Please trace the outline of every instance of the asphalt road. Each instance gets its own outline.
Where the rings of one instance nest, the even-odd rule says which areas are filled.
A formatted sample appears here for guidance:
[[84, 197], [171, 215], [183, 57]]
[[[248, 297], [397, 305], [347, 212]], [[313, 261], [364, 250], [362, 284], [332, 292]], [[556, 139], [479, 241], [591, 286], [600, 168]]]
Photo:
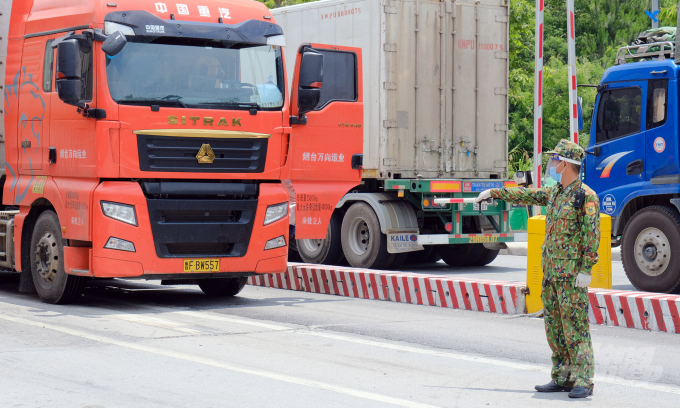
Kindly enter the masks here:
[[[565, 394], [538, 394], [532, 388], [549, 380], [550, 357], [541, 319], [321, 295], [247, 286], [238, 298], [226, 299], [207, 298], [196, 286], [167, 287], [145, 282], [105, 280], [91, 284], [77, 304], [65, 306], [43, 305], [35, 295], [17, 294], [15, 276], [0, 275], [0, 407], [389, 407], [490, 407], [566, 406], [572, 403]], [[675, 407], [680, 397], [678, 335], [598, 326], [592, 328], [596, 363], [595, 396], [577, 403], [581, 406], [616, 407], [642, 406]], [[517, 266], [507, 266], [510, 275]]]

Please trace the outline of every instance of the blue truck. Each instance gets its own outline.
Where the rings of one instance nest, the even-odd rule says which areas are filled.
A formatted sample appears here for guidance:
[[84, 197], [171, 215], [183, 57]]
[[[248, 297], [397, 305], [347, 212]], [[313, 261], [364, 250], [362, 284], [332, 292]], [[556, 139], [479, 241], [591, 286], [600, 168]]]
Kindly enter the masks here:
[[622, 261], [627, 276], [635, 287], [643, 291], [670, 293], [680, 293], [680, 146], [678, 114], [680, 109], [679, 92], [680, 60], [675, 53], [676, 44], [671, 41], [620, 48], [617, 54], [616, 64], [605, 72], [599, 85], [583, 172], [586, 184], [596, 191], [600, 199], [601, 213], [612, 216], [612, 246], [621, 246]]

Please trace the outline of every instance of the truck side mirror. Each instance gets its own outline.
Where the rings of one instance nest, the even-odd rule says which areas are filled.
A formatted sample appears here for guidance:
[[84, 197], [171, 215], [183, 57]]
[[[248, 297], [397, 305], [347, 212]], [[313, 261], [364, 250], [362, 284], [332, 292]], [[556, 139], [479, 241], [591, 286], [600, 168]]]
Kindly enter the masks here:
[[323, 55], [314, 51], [305, 51], [302, 57], [299, 76], [298, 101], [299, 114], [302, 115], [315, 109], [320, 100], [321, 94], [321, 90], [323, 79]]
[[57, 47], [56, 87], [59, 98], [64, 102], [71, 105], [78, 106], [84, 98], [86, 82], [82, 77], [83, 65], [83, 56], [78, 39], [67, 39], [60, 42]]
[[583, 110], [582, 106], [583, 98], [579, 96], [578, 98], [577, 96], [578, 124], [578, 131], [582, 131], [584, 126], [583, 117]]
[[112, 34], [103, 42], [102, 47], [103, 52], [110, 57], [117, 55], [125, 46], [127, 42], [126, 36], [119, 31], [117, 31]]

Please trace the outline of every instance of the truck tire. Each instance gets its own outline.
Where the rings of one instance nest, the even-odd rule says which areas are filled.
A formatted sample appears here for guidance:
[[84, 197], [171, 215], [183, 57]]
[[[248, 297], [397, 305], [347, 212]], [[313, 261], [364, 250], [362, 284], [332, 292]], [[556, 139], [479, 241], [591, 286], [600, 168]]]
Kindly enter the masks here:
[[635, 213], [625, 226], [622, 239], [622, 259], [625, 272], [630, 281], [638, 290], [651, 292], [672, 293], [680, 288], [680, 215], [675, 208], [664, 206], [650, 206]]
[[393, 254], [390, 254], [390, 256], [387, 263], [386, 262], [385, 268], [389, 268], [393, 269], [400, 268], [404, 264], [408, 257], [409, 253], [397, 253]]
[[469, 255], [467, 260], [463, 264], [462, 266], [476, 266], [479, 261], [484, 253], [485, 247], [481, 244], [468, 244], [472, 247]]
[[300, 256], [303, 262], [308, 263], [316, 264], [337, 265], [343, 261], [343, 255], [341, 236], [341, 230], [342, 226], [340, 213], [334, 212], [330, 220], [326, 238], [324, 239], [306, 239], [296, 240], [296, 245]]
[[445, 245], [438, 245], [438, 253], [444, 261], [446, 263], [450, 266], [455, 267], [463, 266], [469, 259], [473, 249], [473, 244], [447, 244]]
[[359, 202], [352, 205], [345, 214], [342, 224], [341, 235], [342, 249], [347, 260], [352, 267], [377, 269], [384, 268], [390, 259], [390, 255], [387, 250], [387, 239], [386, 235], [382, 233], [378, 218], [373, 209], [367, 203]]
[[[427, 259], [431, 256], [434, 250], [434, 246], [428, 245], [424, 246], [424, 250], [420, 251], [409, 252], [407, 257], [404, 263], [407, 264], [415, 264], [428, 263]], [[442, 258], [436, 259], [438, 260]], [[438, 253], [437, 256], [438, 258]]]
[[487, 265], [495, 260], [498, 255], [500, 251], [501, 250], [493, 250], [486, 248], [485, 247], [483, 253], [475, 264], [475, 266], [483, 266]]
[[57, 214], [53, 211], [45, 211], [38, 217], [31, 236], [30, 251], [30, 264], [32, 276], [36, 291], [43, 302], [53, 304], [64, 304], [72, 302], [81, 295], [85, 282], [83, 277], [66, 274], [64, 264], [64, 246], [65, 242], [62, 237], [61, 229]]
[[433, 249], [432, 250], [430, 254], [427, 257], [424, 262], [427, 263], [436, 263], [443, 259], [442, 258], [438, 251], [438, 250], [437, 246], [432, 245], [434, 246], [428, 246]]
[[247, 277], [241, 277], [239, 278], [222, 278], [202, 279], [198, 279], [197, 283], [201, 290], [207, 295], [213, 297], [231, 297], [237, 295], [244, 287], [247, 281]]

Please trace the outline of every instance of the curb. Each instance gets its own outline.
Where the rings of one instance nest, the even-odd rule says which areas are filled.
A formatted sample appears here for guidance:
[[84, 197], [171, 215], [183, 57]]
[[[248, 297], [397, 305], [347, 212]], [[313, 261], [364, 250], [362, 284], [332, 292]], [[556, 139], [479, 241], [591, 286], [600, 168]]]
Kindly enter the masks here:
[[[521, 242], [517, 243], [507, 243], [508, 249], [502, 249], [499, 253], [499, 255], [524, 256], [526, 257], [528, 252], [528, 244], [525, 242]], [[615, 247], [617, 248], [612, 248], [611, 259], [613, 261], [621, 261], [621, 254], [620, 247]]]
[[[510, 315], [524, 313], [526, 288], [524, 283], [478, 279], [466, 279], [409, 273], [331, 267], [323, 265], [289, 264], [285, 273], [250, 276], [246, 282], [250, 285], [356, 298], [379, 300]], [[588, 315], [590, 324], [674, 333], [680, 333], [680, 296], [645, 292], [623, 291], [589, 288], [590, 307]]]
[[371, 271], [348, 268], [338, 269], [322, 265], [289, 264], [287, 271], [280, 274], [269, 274], [250, 277], [247, 283], [251, 285], [357, 298], [389, 301], [504, 314], [523, 314], [525, 306], [524, 283], [486, 280], [456, 279], [448, 277], [430, 276], [419, 274], [382, 271]]
[[656, 293], [595, 289], [589, 289], [590, 302], [589, 321], [593, 324], [640, 329], [651, 331], [657, 331], [673, 333], [680, 333], [680, 296]]

